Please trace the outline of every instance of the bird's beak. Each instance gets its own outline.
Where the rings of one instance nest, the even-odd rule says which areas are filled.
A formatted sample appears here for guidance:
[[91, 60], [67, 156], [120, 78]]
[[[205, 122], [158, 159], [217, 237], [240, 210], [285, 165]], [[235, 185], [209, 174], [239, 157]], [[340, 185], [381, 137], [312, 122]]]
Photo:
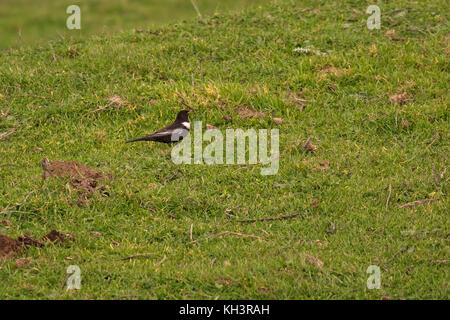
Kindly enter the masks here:
[[187, 104], [183, 101], [180, 102], [189, 109], [188, 113], [195, 111], [194, 110], [191, 106]]

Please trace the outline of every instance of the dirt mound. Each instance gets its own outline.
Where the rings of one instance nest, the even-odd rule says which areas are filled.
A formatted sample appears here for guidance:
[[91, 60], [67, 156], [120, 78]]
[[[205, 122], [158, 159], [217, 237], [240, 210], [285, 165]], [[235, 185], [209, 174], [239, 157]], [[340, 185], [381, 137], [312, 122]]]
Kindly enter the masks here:
[[74, 241], [74, 240], [73, 236], [69, 234], [65, 234], [65, 235], [53, 229], [51, 232], [44, 236], [42, 240], [45, 241], [49, 241], [54, 243], [58, 242], [63, 243], [67, 241], [68, 240]]
[[95, 170], [87, 166], [74, 161], [50, 161], [47, 159], [42, 159], [41, 162], [43, 170], [43, 178], [45, 179], [50, 177], [65, 178], [70, 179], [71, 185], [78, 190], [79, 198], [78, 205], [81, 206], [89, 201], [89, 194], [105, 190], [104, 186], [99, 185], [100, 181], [111, 178], [111, 176], [103, 174], [103, 172]]
[[11, 238], [7, 236], [0, 234], [0, 259], [7, 259], [11, 257], [16, 253], [21, 251], [25, 246], [36, 246], [41, 247], [45, 245], [41, 242], [33, 238], [27, 233], [21, 236], [16, 239]]
[[41, 162], [44, 171], [43, 176], [44, 178], [53, 177], [67, 178], [80, 179], [90, 179], [97, 180], [101, 179], [105, 177], [102, 172], [93, 169], [85, 165], [79, 163], [75, 161], [67, 161], [69, 162], [61, 161], [50, 161], [47, 159], [42, 159]]
[[29, 233], [24, 233], [26, 234], [20, 236], [16, 239], [11, 238], [7, 236], [0, 234], [0, 259], [7, 259], [11, 257], [15, 254], [23, 250], [27, 246], [45, 247], [45, 241], [49, 241], [54, 243], [58, 242], [63, 243], [68, 239], [74, 241], [73, 236], [65, 235], [55, 230], [53, 230], [43, 237], [41, 241], [38, 240], [31, 237]]
[[7, 259], [14, 255], [18, 251], [22, 250], [23, 246], [21, 242], [15, 239], [0, 234], [0, 259]]
[[30, 246], [43, 247], [44, 245], [44, 243], [31, 237], [29, 233], [25, 233], [24, 235], [20, 236], [19, 236], [17, 240], [22, 243], [22, 245]]

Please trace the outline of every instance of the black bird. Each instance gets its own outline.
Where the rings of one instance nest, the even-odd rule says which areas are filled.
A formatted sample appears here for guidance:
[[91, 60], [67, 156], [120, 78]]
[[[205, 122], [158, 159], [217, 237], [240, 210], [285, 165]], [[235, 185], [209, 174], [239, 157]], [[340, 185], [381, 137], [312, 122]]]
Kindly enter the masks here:
[[180, 141], [189, 134], [190, 124], [189, 120], [188, 115], [191, 111], [185, 110], [181, 110], [177, 115], [176, 119], [173, 123], [169, 125], [164, 128], [144, 137], [126, 141], [126, 143], [141, 141], [153, 141], [165, 143], [169, 143], [168, 144]]

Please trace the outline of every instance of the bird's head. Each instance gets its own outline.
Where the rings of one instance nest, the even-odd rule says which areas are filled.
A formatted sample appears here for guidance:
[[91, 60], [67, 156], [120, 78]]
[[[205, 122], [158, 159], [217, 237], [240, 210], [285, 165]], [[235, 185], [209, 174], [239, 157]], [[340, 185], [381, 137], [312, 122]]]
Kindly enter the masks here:
[[192, 112], [190, 111], [192, 110], [181, 110], [177, 115], [176, 121], [181, 122], [189, 122], [188, 113]]

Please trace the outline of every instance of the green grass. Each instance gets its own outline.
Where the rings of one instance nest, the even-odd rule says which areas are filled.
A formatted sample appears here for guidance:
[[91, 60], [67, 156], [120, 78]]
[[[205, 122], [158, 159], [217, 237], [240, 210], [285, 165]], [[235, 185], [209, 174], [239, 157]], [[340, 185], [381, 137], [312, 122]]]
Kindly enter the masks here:
[[[13, 259], [0, 263], [0, 298], [107, 299], [122, 297], [145, 299], [379, 299], [386, 295], [392, 299], [449, 298], [448, 277], [449, 236], [448, 172], [438, 177], [447, 168], [449, 151], [448, 72], [448, 11], [445, 1], [380, 3], [382, 30], [367, 30], [365, 8], [373, 2], [282, 1], [236, 14], [221, 14], [161, 27], [158, 34], [136, 33], [132, 30], [116, 35], [57, 41], [35, 48], [9, 50], [0, 56], [0, 111], [0, 133], [15, 128], [16, 132], [0, 142], [0, 211], [16, 210], [30, 213], [5, 213], [0, 217], [11, 222], [9, 227], [0, 226], [0, 232], [12, 237], [28, 232], [39, 238], [51, 229], [72, 233], [77, 241], [69, 245], [30, 249], [18, 256], [32, 258], [27, 268], [16, 268]], [[142, 135], [172, 122], [180, 106], [177, 90], [197, 109], [190, 118], [214, 125], [224, 132], [226, 128], [280, 128], [280, 171], [274, 176], [260, 176], [259, 166], [239, 167], [172, 164], [168, 147], [154, 143], [124, 144], [124, 140]], [[46, 157], [52, 160], [75, 160], [115, 175], [108, 183], [110, 197], [96, 195], [85, 208], [76, 206], [77, 195], [60, 180], [42, 180], [39, 160]], [[82, 289], [67, 291], [63, 286], [68, 265], [79, 265], [82, 273]], [[224, 212], [246, 219], [304, 213], [302, 218], [241, 224]], [[381, 267], [381, 290], [366, 289], [368, 265]], [[264, 237], [260, 240], [231, 235], [190, 243], [191, 224], [195, 241], [225, 230]], [[92, 113], [112, 95], [118, 95], [128, 103], [121, 108]], [[242, 119], [235, 113], [238, 106], [267, 112], [266, 117]], [[309, 102], [303, 112], [286, 96], [300, 90]], [[402, 107], [391, 103], [390, 95], [405, 92], [409, 100]], [[294, 53], [293, 48], [311, 46], [327, 55]], [[437, 202], [404, 208], [399, 205], [428, 198], [440, 198]], [[349, 69], [339, 75], [320, 76], [323, 68]], [[308, 137], [318, 148], [315, 153], [305, 153], [302, 147]], [[149, 257], [120, 262], [119, 258], [151, 252]], [[203, 77], [199, 70], [199, 60], [214, 52], [213, 58], [202, 62]], [[322, 260], [322, 267], [310, 262], [308, 255]], [[273, 123], [270, 116], [284, 118], [281, 126]], [[331, 221], [336, 226], [336, 233], [327, 236]], [[231, 114], [234, 122], [226, 123], [221, 117]], [[393, 28], [396, 42], [384, 33]], [[317, 169], [324, 161], [329, 161], [329, 168]], [[101, 232], [101, 237], [93, 237], [90, 232]]]
[[[79, 39], [94, 34], [111, 34], [130, 29], [145, 29], [150, 27], [154, 28], [168, 23], [198, 17], [191, 0], [66, 0], [42, 0], [38, 1], [20, 0], [2, 0], [0, 4], [0, 49], [41, 44], [50, 39], [66, 38], [71, 39]], [[240, 10], [245, 7], [254, 6], [269, 2], [269, 0], [194, 0], [202, 16], [217, 13]], [[77, 4], [81, 11], [81, 30], [67, 30], [66, 21], [70, 15], [66, 13], [67, 6]]]

